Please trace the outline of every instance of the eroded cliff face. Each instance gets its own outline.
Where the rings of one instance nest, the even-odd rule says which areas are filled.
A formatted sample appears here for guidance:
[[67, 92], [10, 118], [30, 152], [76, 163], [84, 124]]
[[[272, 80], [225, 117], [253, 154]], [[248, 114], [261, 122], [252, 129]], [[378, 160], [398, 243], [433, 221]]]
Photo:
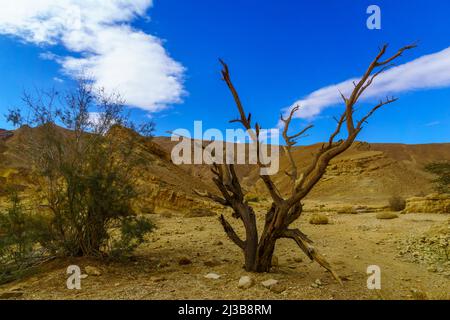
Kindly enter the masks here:
[[404, 211], [406, 213], [436, 213], [441, 214], [450, 213], [450, 194], [431, 194], [424, 197], [411, 197], [406, 200], [406, 207]]
[[[138, 211], [144, 214], [148, 214], [166, 212], [179, 212], [188, 215], [190, 214], [192, 210], [199, 209], [207, 209], [213, 212], [221, 209], [212, 202], [194, 195], [190, 192], [183, 191], [174, 189], [173, 187], [163, 186], [157, 181], [152, 181], [143, 185], [144, 192], [143, 190], [142, 195], [137, 205]], [[158, 176], [153, 179], [157, 180]]]

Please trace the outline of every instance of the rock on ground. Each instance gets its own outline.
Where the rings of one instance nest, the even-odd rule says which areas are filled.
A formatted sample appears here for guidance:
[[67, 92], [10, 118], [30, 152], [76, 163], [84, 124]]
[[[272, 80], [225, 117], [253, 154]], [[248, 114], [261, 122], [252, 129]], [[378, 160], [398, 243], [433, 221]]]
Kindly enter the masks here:
[[273, 279], [269, 279], [260, 283], [264, 286], [264, 287], [269, 288], [274, 285], [278, 284], [278, 280]]
[[238, 287], [243, 289], [247, 289], [253, 286], [254, 285], [254, 281], [251, 277], [247, 276], [242, 276], [239, 281], [238, 286]]
[[86, 266], [85, 269], [86, 274], [90, 276], [101, 276], [102, 274], [102, 272], [98, 268], [91, 266]]

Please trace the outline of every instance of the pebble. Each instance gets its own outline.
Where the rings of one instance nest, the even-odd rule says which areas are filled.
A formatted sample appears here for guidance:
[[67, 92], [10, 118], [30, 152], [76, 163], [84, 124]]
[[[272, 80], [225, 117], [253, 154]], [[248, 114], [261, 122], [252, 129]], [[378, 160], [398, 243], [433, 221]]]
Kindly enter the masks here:
[[221, 276], [215, 273], [207, 273], [209, 274], [205, 275], [205, 278], [209, 279], [216, 280], [220, 278], [221, 278]]
[[274, 285], [278, 284], [278, 280], [273, 279], [269, 279], [260, 283], [264, 286], [264, 287], [269, 288]]
[[242, 276], [239, 281], [238, 286], [238, 287], [243, 289], [247, 289], [253, 286], [254, 285], [254, 281], [251, 277], [247, 276]]

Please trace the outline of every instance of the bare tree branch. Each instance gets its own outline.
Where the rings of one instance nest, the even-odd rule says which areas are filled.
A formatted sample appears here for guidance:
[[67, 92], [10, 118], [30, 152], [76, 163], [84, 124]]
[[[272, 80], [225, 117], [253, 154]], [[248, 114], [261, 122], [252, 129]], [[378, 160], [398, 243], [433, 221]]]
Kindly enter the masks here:
[[230, 239], [239, 247], [244, 250], [245, 248], [245, 242], [242, 240], [240, 238], [229, 223], [224, 217], [222, 214], [219, 218], [220, 221], [224, 229], [224, 230]]

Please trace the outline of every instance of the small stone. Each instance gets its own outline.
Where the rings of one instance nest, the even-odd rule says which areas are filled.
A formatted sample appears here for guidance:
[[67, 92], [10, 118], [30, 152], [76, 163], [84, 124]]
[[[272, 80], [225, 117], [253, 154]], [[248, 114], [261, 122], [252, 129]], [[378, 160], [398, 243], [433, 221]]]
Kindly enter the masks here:
[[314, 288], [320, 288], [318, 287], [320, 286], [315, 283], [311, 284], [311, 287]]
[[80, 277], [80, 279], [84, 279], [88, 278], [88, 274], [82, 274]]
[[221, 276], [215, 273], [208, 273], [206, 276], [205, 274], [205, 278], [210, 279], [216, 280], [220, 278], [221, 278]]
[[181, 266], [185, 265], [189, 265], [193, 263], [192, 262], [189, 258], [185, 257], [183, 257], [179, 259], [178, 264]]
[[295, 257], [294, 260], [295, 262], [299, 263], [303, 262], [303, 259], [299, 257]]
[[251, 277], [247, 276], [242, 276], [239, 281], [238, 286], [238, 287], [243, 289], [247, 289], [253, 286], [254, 285], [254, 281]]
[[213, 242], [213, 245], [220, 246], [224, 245], [223, 244], [223, 242], [219, 240], [217, 240]]
[[102, 274], [102, 272], [98, 268], [91, 266], [86, 266], [85, 269], [86, 274], [90, 276], [101, 276]]
[[319, 285], [317, 286], [322, 286], [322, 283], [320, 279], [316, 279], [315, 282], [315, 284]]
[[270, 286], [269, 290], [275, 293], [279, 294], [285, 291], [286, 289], [287, 288], [283, 285], [278, 283], [276, 284], [275, 284], [271, 286]]
[[269, 279], [260, 283], [264, 286], [264, 287], [269, 288], [272, 286], [277, 284], [278, 282], [277, 280], [273, 279]]

